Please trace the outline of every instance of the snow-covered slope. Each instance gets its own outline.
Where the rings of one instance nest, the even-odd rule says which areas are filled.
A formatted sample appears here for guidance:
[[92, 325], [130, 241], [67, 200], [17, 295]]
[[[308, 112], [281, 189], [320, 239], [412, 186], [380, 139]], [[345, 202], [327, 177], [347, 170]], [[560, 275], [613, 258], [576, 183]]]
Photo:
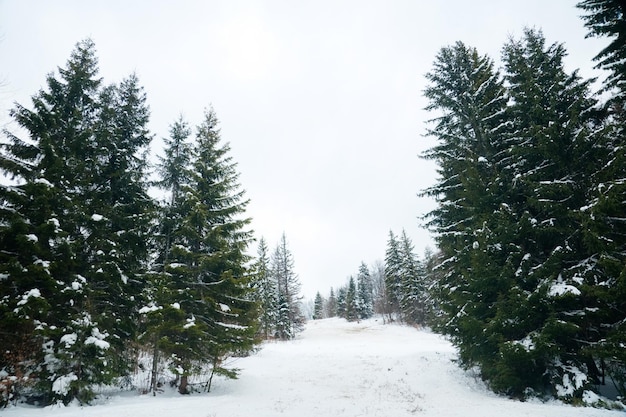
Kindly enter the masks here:
[[167, 393], [156, 397], [139, 395], [114, 397], [97, 406], [37, 409], [19, 407], [0, 411], [4, 417], [57, 416], [80, 417], [149, 417], [160, 416], [239, 417], [294, 416], [302, 417], [375, 416], [393, 417], [414, 416], [516, 417], [521, 416], [564, 417], [603, 417], [625, 415], [621, 412], [584, 408], [576, 408], [556, 403], [518, 402], [499, 397], [487, 391], [479, 381], [461, 370], [453, 363], [455, 349], [438, 335], [403, 326], [385, 325], [374, 319], [356, 323], [348, 323], [341, 319], [310, 320], [304, 333], [295, 341], [267, 343], [255, 356], [236, 360], [235, 366], [242, 369], [239, 381], [218, 380], [210, 394], [198, 394], [184, 397]]

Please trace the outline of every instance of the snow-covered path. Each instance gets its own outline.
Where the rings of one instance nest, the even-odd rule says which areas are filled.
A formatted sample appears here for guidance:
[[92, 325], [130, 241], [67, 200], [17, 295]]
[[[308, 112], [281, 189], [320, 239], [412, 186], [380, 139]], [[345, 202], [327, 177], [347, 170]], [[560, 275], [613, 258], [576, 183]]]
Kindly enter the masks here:
[[218, 380], [212, 393], [182, 397], [177, 395], [116, 397], [104, 404], [92, 407], [69, 407], [61, 409], [41, 409], [17, 408], [0, 411], [5, 417], [56, 416], [79, 417], [151, 417], [155, 416], [248, 417], [284, 416], [313, 417], [357, 416], [382, 416], [387, 417], [416, 416], [512, 417], [531, 416], [554, 417], [593, 417], [624, 416], [620, 412], [564, 406], [556, 403], [544, 404], [536, 402], [522, 403], [499, 397], [486, 391], [482, 384], [461, 370], [453, 362], [455, 352], [451, 345], [437, 335], [402, 326], [386, 325], [374, 320], [350, 324], [339, 318], [308, 322], [306, 330], [296, 341], [269, 343], [256, 355], [238, 360], [235, 366], [242, 369], [240, 378], [234, 381]]

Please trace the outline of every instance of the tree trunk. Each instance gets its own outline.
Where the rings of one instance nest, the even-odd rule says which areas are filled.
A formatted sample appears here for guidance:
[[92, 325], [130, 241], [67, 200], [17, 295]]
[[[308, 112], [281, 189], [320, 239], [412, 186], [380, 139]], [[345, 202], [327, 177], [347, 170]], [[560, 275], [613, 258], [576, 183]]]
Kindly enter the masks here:
[[150, 389], [155, 397], [156, 394], [158, 381], [158, 359], [159, 361], [158, 353], [157, 342], [155, 339], [154, 345], [152, 365], [152, 369], [150, 387]]
[[184, 374], [180, 376], [180, 384], [178, 390], [179, 393], [182, 394], [189, 394], [188, 387], [188, 376]]

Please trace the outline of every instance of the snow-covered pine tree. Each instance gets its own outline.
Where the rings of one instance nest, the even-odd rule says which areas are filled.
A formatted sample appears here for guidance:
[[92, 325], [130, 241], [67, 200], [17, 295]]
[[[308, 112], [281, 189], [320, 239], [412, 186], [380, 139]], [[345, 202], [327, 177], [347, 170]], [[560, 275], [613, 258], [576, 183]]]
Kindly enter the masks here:
[[354, 277], [350, 276], [347, 287], [345, 301], [345, 318], [349, 321], [356, 321], [359, 317], [359, 308], [357, 294], [357, 289]]
[[361, 262], [358, 272], [357, 279], [357, 284], [358, 292], [357, 296], [359, 309], [359, 318], [364, 319], [370, 318], [373, 314], [374, 305], [373, 296], [373, 284], [369, 269], [365, 262]]
[[401, 293], [400, 306], [403, 319], [406, 323], [413, 324], [424, 324], [425, 318], [425, 300], [426, 296], [424, 282], [424, 272], [422, 266], [415, 253], [413, 245], [405, 230], [403, 230], [399, 242], [401, 257]]
[[399, 243], [393, 231], [390, 231], [386, 249], [385, 262], [385, 291], [387, 304], [385, 308], [389, 320], [393, 321], [395, 316], [400, 319], [400, 314], [401, 286], [402, 262]]
[[438, 140], [437, 145], [427, 151], [423, 157], [437, 161], [440, 178], [436, 184], [422, 193], [438, 200], [438, 207], [426, 216], [427, 224], [435, 234], [442, 260], [438, 268], [441, 275], [434, 292], [439, 295], [438, 303], [445, 316], [441, 322], [441, 330], [448, 334], [459, 348], [461, 363], [466, 366], [483, 365], [498, 353], [498, 337], [488, 338], [494, 332], [485, 330], [497, 314], [494, 307], [509, 284], [510, 275], [506, 266], [510, 248], [506, 236], [513, 222], [509, 217], [506, 190], [509, 181], [503, 168], [507, 165], [506, 134], [509, 127], [505, 121], [507, 99], [501, 77], [490, 58], [479, 54], [477, 50], [457, 41], [454, 45], [440, 49], [431, 72], [426, 76], [430, 83], [424, 94], [429, 101], [428, 110], [437, 112], [438, 116], [430, 122], [435, 126], [427, 132]]
[[[577, 5], [588, 13], [583, 17], [590, 36], [610, 38], [610, 42], [594, 59], [598, 62], [597, 67], [608, 71], [609, 75], [604, 83], [604, 91], [610, 94], [604, 108], [608, 116], [604, 124], [595, 131], [592, 140], [595, 144], [593, 158], [597, 160], [597, 171], [591, 175], [593, 183], [588, 198], [588, 203], [582, 209], [585, 213], [583, 230], [586, 234], [585, 243], [595, 254], [590, 258], [596, 262], [592, 279], [587, 280], [596, 284], [593, 292], [600, 305], [594, 313], [588, 310], [587, 317], [594, 315], [595, 326], [594, 341], [589, 344], [594, 357], [601, 359], [601, 367], [607, 371], [622, 397], [626, 397], [626, 353], [623, 347], [626, 343], [626, 321], [623, 313], [626, 309], [626, 236], [624, 232], [624, 215], [626, 209], [626, 122], [626, 28], [624, 24], [626, 17], [626, 7], [622, 1], [608, 0], [586, 0]], [[599, 382], [606, 382], [603, 377]]]
[[179, 339], [177, 332], [185, 323], [185, 314], [181, 310], [177, 291], [182, 286], [173, 280], [174, 276], [165, 270], [172, 261], [171, 256], [173, 245], [177, 243], [175, 239], [185, 214], [183, 187], [188, 187], [191, 179], [192, 146], [190, 142], [191, 130], [188, 124], [181, 116], [170, 126], [169, 137], [163, 138], [164, 146], [164, 156], [160, 156], [157, 171], [159, 178], [154, 184], [165, 193], [165, 200], [161, 202], [152, 238], [153, 246], [153, 260], [147, 286], [142, 300], [144, 304], [140, 309], [141, 314], [145, 317], [142, 322], [142, 332], [140, 341], [152, 351], [152, 368], [150, 390], [156, 393], [158, 382], [158, 371], [162, 353], [171, 354], [171, 343]]
[[[514, 281], [498, 305], [499, 315], [490, 328], [502, 334], [490, 379], [496, 389], [518, 392], [530, 389], [542, 392], [547, 385], [560, 397], [566, 400], [579, 397], [597, 375], [597, 367], [587, 351], [590, 334], [596, 326], [589, 321], [587, 307], [592, 307], [593, 289], [585, 285], [586, 276], [593, 265], [582, 231], [584, 213], [580, 209], [587, 205], [587, 191], [592, 187], [591, 178], [596, 162], [589, 129], [596, 123], [595, 103], [589, 91], [590, 80], [584, 81], [576, 73], [566, 74], [563, 62], [566, 52], [561, 44], [546, 45], [542, 32], [526, 29], [521, 40], [512, 40], [503, 48], [503, 59], [510, 103], [508, 117], [513, 126], [509, 142], [513, 163], [509, 168], [512, 178], [509, 207], [518, 218], [518, 231], [511, 241], [516, 244]], [[574, 376], [580, 381], [573, 388], [569, 384]], [[587, 382], [580, 379], [580, 374], [588, 375]]]
[[[166, 305], [170, 310], [169, 334], [159, 340], [160, 346], [173, 360], [173, 368], [180, 378], [179, 393], [189, 393], [188, 377], [199, 370], [202, 365], [211, 364], [213, 373], [222, 373], [233, 378], [236, 373], [223, 367], [223, 360], [230, 355], [250, 349], [255, 342], [257, 310], [251, 294], [252, 290], [247, 265], [249, 258], [244, 252], [251, 239], [251, 233], [247, 228], [250, 220], [244, 217], [247, 202], [237, 180], [236, 165], [228, 154], [231, 148], [226, 144], [222, 144], [215, 114], [212, 109], [205, 112], [204, 119], [197, 129], [188, 184], [181, 184], [180, 222], [172, 232], [171, 249], [163, 269], [169, 276], [170, 285], [176, 290], [171, 293], [173, 297]], [[210, 381], [205, 388], [210, 390]]]
[[598, 62], [596, 67], [609, 71], [609, 75], [604, 82], [604, 91], [613, 90], [614, 95], [612, 99], [623, 102], [626, 98], [626, 4], [621, 0], [585, 0], [578, 3], [577, 7], [587, 12], [582, 17], [589, 31], [587, 37], [607, 37], [611, 39], [611, 43], [596, 55], [593, 59]]
[[315, 297], [314, 304], [314, 309], [312, 319], [316, 320], [324, 318], [324, 301], [320, 293], [318, 292], [317, 292]]
[[[126, 365], [124, 340], [134, 337], [134, 307], [131, 299], [141, 291], [146, 249], [145, 243], [151, 203], [147, 196], [144, 175], [145, 164], [139, 152], [151, 141], [146, 128], [148, 115], [144, 94], [133, 76], [116, 86], [102, 87], [93, 42], [88, 40], [78, 43], [65, 68], [60, 68], [58, 79], [53, 73], [47, 77], [47, 87], [32, 98], [33, 110], [17, 104], [11, 115], [30, 137], [25, 141], [7, 132], [10, 142], [4, 146], [0, 164], [5, 172], [16, 180], [17, 186], [2, 186], [3, 227], [0, 231], [3, 257], [0, 267], [8, 279], [2, 280], [3, 306], [14, 313], [2, 322], [16, 324], [34, 356], [23, 362], [35, 367], [40, 389], [47, 401], [90, 401], [92, 384], [110, 382], [113, 377], [124, 372]], [[30, 303], [40, 304], [30, 312]]]
[[326, 300], [325, 311], [326, 317], [336, 317], [337, 315], [337, 298], [336, 298], [334, 289], [331, 286], [327, 302]]
[[270, 261], [268, 249], [265, 239], [261, 236], [257, 251], [257, 259], [253, 266], [254, 274], [254, 278], [253, 285], [255, 289], [255, 295], [259, 308], [259, 333], [266, 339], [274, 335], [278, 312], [278, 293], [277, 282], [271, 272]]
[[286, 235], [283, 233], [280, 241], [275, 250], [271, 260], [271, 272], [277, 283], [278, 293], [278, 311], [277, 336], [282, 339], [290, 339], [295, 337], [297, 333], [303, 330], [305, 319], [301, 309], [301, 284], [294, 270], [294, 263], [293, 256], [288, 247]]
[[337, 293], [337, 317], [346, 318], [346, 302], [347, 290], [347, 286], [343, 286], [338, 288]]

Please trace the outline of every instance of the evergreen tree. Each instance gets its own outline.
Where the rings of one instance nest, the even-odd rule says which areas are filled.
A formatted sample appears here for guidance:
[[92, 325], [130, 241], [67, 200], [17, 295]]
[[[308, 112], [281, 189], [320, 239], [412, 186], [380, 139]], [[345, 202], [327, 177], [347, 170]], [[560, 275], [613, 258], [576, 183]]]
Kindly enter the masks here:
[[410, 324], [424, 324], [425, 316], [425, 301], [424, 272], [422, 267], [414, 252], [414, 248], [410, 239], [403, 230], [399, 243], [401, 255], [401, 293], [400, 306], [404, 321]]
[[192, 175], [191, 165], [193, 154], [192, 146], [189, 141], [192, 133], [187, 122], [181, 117], [169, 127], [170, 136], [164, 139], [164, 156], [159, 158], [157, 169], [159, 180], [154, 184], [166, 193], [166, 198], [159, 207], [157, 226], [153, 229], [154, 260], [149, 277], [149, 284], [146, 289], [143, 300], [146, 305], [140, 310], [145, 316], [140, 341], [152, 348], [152, 370], [150, 390], [156, 393], [158, 381], [157, 373], [161, 355], [172, 340], [176, 340], [180, 323], [185, 323], [185, 313], [180, 310], [177, 290], [181, 285], [173, 280], [174, 276], [164, 269], [172, 262], [172, 246], [179, 243], [175, 238], [185, 214], [185, 196], [182, 192], [183, 187], [189, 187]]
[[392, 315], [400, 315], [400, 301], [402, 297], [401, 292], [401, 275], [402, 271], [401, 268], [402, 260], [398, 240], [392, 231], [390, 231], [387, 246], [385, 260], [385, 288], [387, 305], [386, 307], [386, 311], [390, 320], [392, 320]]
[[318, 292], [317, 291], [316, 296], [314, 302], [314, 306], [313, 319], [315, 320], [324, 318], [324, 301], [320, 293]]
[[[445, 313], [442, 330], [450, 336], [459, 349], [461, 362], [466, 366], [481, 364], [486, 358], [497, 355], [497, 342], [486, 339], [484, 330], [493, 319], [496, 313], [492, 306], [498, 301], [506, 270], [494, 259], [487, 258], [497, 247], [499, 237], [490, 230], [497, 227], [504, 233], [510, 223], [503, 187], [509, 183], [503, 168], [507, 159], [505, 134], [508, 128], [504, 121], [507, 99], [501, 77], [488, 57], [479, 55], [478, 51], [459, 42], [452, 46], [444, 48], [437, 55], [433, 69], [426, 77], [431, 83], [424, 92], [429, 101], [428, 110], [440, 112], [441, 116], [433, 120], [435, 127], [428, 133], [438, 139], [437, 145], [425, 153], [424, 158], [436, 160], [441, 180], [422, 194], [435, 197], [439, 206], [428, 215], [428, 225], [435, 234], [442, 256], [440, 268], [442, 275], [438, 283], [439, 304]], [[502, 216], [501, 223], [485, 223], [492, 218], [494, 212]], [[500, 263], [507, 254], [494, 252], [500, 256]], [[505, 240], [500, 247], [509, 250]]]
[[359, 317], [359, 306], [357, 296], [357, 289], [354, 277], [351, 276], [349, 279], [345, 299], [345, 318], [349, 321], [356, 321]]
[[198, 126], [191, 161], [188, 184], [181, 182], [179, 214], [180, 222], [171, 232], [170, 253], [165, 257], [164, 269], [169, 282], [171, 299], [162, 301], [172, 322], [162, 323], [168, 329], [159, 339], [159, 348], [172, 358], [172, 368], [180, 378], [179, 393], [189, 393], [188, 377], [199, 370], [203, 364], [211, 364], [212, 372], [234, 377], [234, 372], [222, 366], [224, 359], [232, 354], [250, 349], [255, 342], [257, 311], [253, 300], [247, 263], [250, 258], [244, 253], [251, 239], [251, 232], [245, 229], [251, 220], [243, 217], [247, 203], [240, 188], [236, 166], [229, 155], [230, 147], [221, 143], [218, 121], [212, 109], [205, 113], [203, 122]]
[[598, 62], [597, 67], [609, 71], [610, 76], [604, 81], [605, 90], [616, 88], [617, 94], [616, 99], [623, 102], [626, 89], [626, 4], [620, 0], [583, 0], [576, 5], [587, 13], [583, 17], [586, 26], [589, 30], [588, 37], [607, 37], [611, 39], [611, 43], [596, 55], [594, 60]]
[[[459, 43], [442, 51], [429, 78], [432, 84], [425, 92], [431, 103], [430, 108], [444, 111], [432, 132], [441, 142], [426, 154], [440, 163], [441, 181], [425, 193], [440, 199], [440, 207], [432, 212], [430, 225], [439, 233], [438, 242], [443, 256], [439, 267], [438, 288], [440, 307], [446, 314], [444, 328], [458, 345], [462, 362], [467, 366], [479, 365], [483, 376], [496, 391], [522, 397], [530, 392], [548, 393], [570, 400], [589, 387], [597, 375], [597, 361], [588, 349], [599, 327], [593, 316], [599, 309], [592, 278], [595, 260], [584, 240], [584, 207], [588, 206], [587, 192], [594, 188], [592, 181], [597, 154], [591, 133], [600, 121], [589, 93], [589, 81], [582, 81], [576, 73], [568, 74], [563, 69], [564, 48], [557, 44], [547, 47], [541, 32], [526, 30], [522, 41], [510, 41], [504, 48], [506, 90], [488, 58]], [[568, 381], [583, 374], [587, 377], [572, 388]]]
[[3, 322], [18, 329], [16, 341], [24, 343], [30, 357], [21, 363], [32, 366], [45, 397], [49, 401], [78, 399], [84, 402], [91, 400], [91, 384], [108, 383], [129, 368], [124, 341], [134, 337], [135, 316], [132, 299], [141, 292], [147, 251], [146, 240], [152, 204], [146, 193], [145, 164], [141, 151], [151, 141], [147, 130], [148, 112], [143, 93], [134, 75], [118, 85], [103, 87], [99, 77], [93, 42], [88, 40], [78, 43], [65, 68], [60, 68], [58, 79], [53, 73], [47, 77], [47, 88], [33, 97], [33, 110], [17, 104], [11, 114], [29, 136], [28, 141], [6, 132], [11, 142], [3, 145], [0, 167], [19, 185], [1, 187], [3, 225], [0, 231], [1, 273], [8, 277], [1, 283]]
[[373, 314], [374, 307], [373, 292], [373, 285], [369, 270], [366, 264], [362, 262], [359, 268], [357, 279], [358, 296], [357, 297], [359, 309], [358, 316], [362, 319], [370, 318]]
[[277, 283], [279, 310], [277, 328], [277, 336], [282, 339], [290, 339], [295, 337], [297, 333], [303, 330], [305, 319], [301, 309], [301, 297], [300, 293], [301, 285], [297, 276], [294, 270], [294, 263], [293, 256], [288, 247], [284, 232], [280, 242], [277, 246], [271, 260], [271, 268], [272, 274]]
[[347, 287], [343, 286], [338, 289], [337, 294], [337, 317], [346, 318], [347, 306], [346, 300], [347, 296]]
[[271, 272], [268, 248], [265, 240], [262, 236], [258, 244], [257, 259], [254, 266], [255, 274], [254, 286], [256, 291], [256, 298], [259, 305], [259, 317], [260, 321], [259, 326], [259, 330], [265, 339], [268, 339], [273, 333], [275, 325], [277, 321], [278, 305], [277, 282]]
[[[604, 84], [604, 91], [612, 93], [604, 107], [608, 119], [592, 134], [596, 153], [593, 157], [597, 160], [597, 171], [590, 175], [593, 184], [588, 195], [588, 202], [582, 210], [586, 213], [583, 228], [585, 243], [594, 254], [588, 259], [592, 260], [594, 275], [586, 280], [593, 284], [593, 294], [598, 306], [595, 315], [594, 340], [589, 349], [593, 357], [600, 358], [600, 369], [606, 369], [622, 396], [626, 396], [626, 357], [623, 347], [626, 342], [626, 328], [622, 311], [626, 311], [626, 298], [624, 280], [626, 276], [626, 236], [624, 232], [623, 215], [626, 209], [626, 113], [624, 104], [626, 100], [625, 66], [626, 48], [626, 30], [624, 26], [626, 6], [621, 1], [595, 0], [586, 0], [577, 5], [588, 13], [583, 17], [589, 30], [588, 36], [607, 37], [612, 41], [595, 58], [598, 63], [597, 67], [608, 71], [609, 75]], [[588, 309], [587, 316], [592, 315]]]
[[334, 289], [331, 287], [328, 299], [326, 303], [326, 316], [329, 317], [336, 317], [337, 315], [337, 299], [335, 295]]

